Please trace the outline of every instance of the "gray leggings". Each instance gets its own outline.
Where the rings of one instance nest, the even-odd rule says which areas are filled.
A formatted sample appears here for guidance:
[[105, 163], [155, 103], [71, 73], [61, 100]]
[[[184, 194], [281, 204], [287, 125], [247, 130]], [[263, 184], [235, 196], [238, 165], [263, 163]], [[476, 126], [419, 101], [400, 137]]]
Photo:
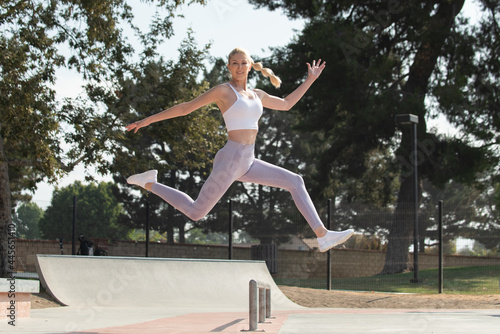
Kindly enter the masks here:
[[234, 181], [248, 182], [285, 189], [290, 192], [297, 207], [314, 231], [324, 227], [305, 187], [302, 177], [283, 168], [265, 162], [254, 157], [254, 145], [247, 145], [232, 141], [228, 141], [224, 147], [215, 155], [213, 166], [213, 170], [202, 187], [196, 201], [179, 190], [157, 183], [153, 183], [152, 192], [183, 213], [192, 220], [196, 221], [206, 216], [216, 204]]

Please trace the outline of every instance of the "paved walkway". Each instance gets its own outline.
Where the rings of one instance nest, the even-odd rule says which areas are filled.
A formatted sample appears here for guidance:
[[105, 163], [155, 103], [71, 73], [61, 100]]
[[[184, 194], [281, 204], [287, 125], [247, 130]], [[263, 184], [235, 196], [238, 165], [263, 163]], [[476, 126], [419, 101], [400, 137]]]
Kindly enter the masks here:
[[[264, 323], [259, 323], [258, 329], [270, 334], [321, 334], [344, 333], [355, 334], [359, 333], [434, 334], [498, 334], [500, 330], [500, 312], [495, 310], [422, 310], [366, 309], [306, 309], [293, 311], [277, 311]], [[144, 334], [193, 334], [226, 333], [241, 334], [249, 329], [248, 312], [206, 312], [188, 313], [188, 310], [173, 312], [167, 316], [157, 309], [142, 308], [132, 309], [107, 308], [100, 310], [66, 307], [38, 310], [33, 310], [31, 319], [19, 319], [15, 328], [7, 325], [5, 321], [0, 324], [0, 333], [34, 334], [39, 333], [66, 333], [79, 334], [83, 333]]]

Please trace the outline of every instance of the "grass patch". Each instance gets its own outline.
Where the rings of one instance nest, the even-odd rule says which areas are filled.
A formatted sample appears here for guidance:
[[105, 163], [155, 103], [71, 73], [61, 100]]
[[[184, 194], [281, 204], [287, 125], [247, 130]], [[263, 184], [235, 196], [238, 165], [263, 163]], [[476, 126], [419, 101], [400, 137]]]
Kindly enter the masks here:
[[[423, 282], [419, 284], [410, 283], [410, 279], [414, 276], [413, 272], [397, 274], [355, 278], [342, 278], [332, 279], [331, 285], [332, 289], [341, 290], [366, 291], [391, 292], [404, 293], [438, 293], [438, 269], [419, 270], [419, 277]], [[474, 266], [472, 267], [456, 267], [444, 268], [443, 292], [450, 294], [499, 294], [500, 266]], [[277, 284], [323, 289], [326, 288], [326, 279], [301, 280], [295, 279], [277, 279]]]

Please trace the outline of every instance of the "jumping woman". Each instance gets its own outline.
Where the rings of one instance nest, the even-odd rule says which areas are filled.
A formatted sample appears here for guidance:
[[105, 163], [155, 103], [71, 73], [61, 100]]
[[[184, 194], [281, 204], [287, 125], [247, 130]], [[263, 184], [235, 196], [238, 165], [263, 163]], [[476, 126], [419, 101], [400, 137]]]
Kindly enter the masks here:
[[321, 59], [311, 64], [307, 63], [308, 76], [304, 82], [285, 98], [276, 97], [258, 89], [251, 89], [247, 87], [248, 73], [253, 68], [269, 78], [275, 87], [280, 87], [281, 81], [269, 68], [263, 68], [262, 63], [254, 63], [247, 51], [236, 47], [229, 55], [227, 65], [232, 79], [227, 83], [216, 86], [191, 101], [179, 104], [127, 126], [127, 130], [136, 132], [141, 128], [156, 122], [187, 115], [204, 106], [215, 103], [222, 113], [228, 134], [228, 140], [225, 146], [218, 151], [214, 159], [212, 172], [204, 183], [196, 200], [180, 191], [157, 182], [157, 169], [130, 176], [126, 181], [130, 184], [137, 185], [157, 195], [195, 222], [209, 213], [234, 181], [249, 182], [288, 190], [291, 194], [296, 206], [304, 217], [318, 238], [319, 250], [324, 252], [333, 247], [344, 242], [353, 234], [352, 230], [338, 231], [330, 231], [326, 229], [319, 216], [305, 187], [302, 177], [285, 169], [254, 158], [255, 141], [258, 131], [258, 122], [263, 112], [263, 107], [276, 110], [289, 110], [298, 102], [322, 72], [326, 65]]

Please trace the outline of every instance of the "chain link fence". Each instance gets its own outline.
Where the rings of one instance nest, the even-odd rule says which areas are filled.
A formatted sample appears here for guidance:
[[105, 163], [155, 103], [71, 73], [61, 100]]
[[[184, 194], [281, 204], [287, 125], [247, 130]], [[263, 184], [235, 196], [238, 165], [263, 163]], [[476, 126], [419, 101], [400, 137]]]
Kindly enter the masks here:
[[[348, 241], [326, 253], [319, 253], [315, 235], [291, 201], [277, 210], [271, 210], [264, 205], [250, 205], [236, 201], [227, 202], [221, 201], [207, 218], [196, 223], [187, 222], [182, 233], [175, 229], [174, 244], [169, 244], [164, 240], [151, 240], [156, 247], [172, 247], [179, 245], [198, 249], [198, 253], [177, 253], [166, 251], [148, 256], [175, 256], [265, 260], [277, 284], [322, 289], [399, 292], [438, 292], [441, 285], [447, 292], [498, 293], [500, 274], [500, 228], [498, 217], [488, 216], [473, 207], [444, 207], [441, 218], [443, 227], [440, 235], [439, 221], [440, 217], [437, 204], [420, 208], [418, 219], [418, 283], [411, 283], [415, 278], [413, 225], [412, 205], [402, 206], [402, 214], [396, 215], [396, 208], [375, 208], [360, 204], [336, 205], [327, 202], [315, 204], [321, 218], [332, 230], [355, 229], [355, 234]], [[402, 252], [404, 261], [395, 264], [404, 270], [396, 273], [385, 272], [391, 259], [389, 255], [391, 247], [393, 252]], [[144, 252], [126, 253], [116, 251], [109, 254], [115, 256], [143, 256]], [[394, 230], [402, 227], [407, 233], [394, 235]], [[395, 242], [407, 246], [396, 248], [390, 245]], [[440, 278], [439, 266], [444, 267], [443, 279]], [[206, 251], [199, 252], [201, 245]]]

